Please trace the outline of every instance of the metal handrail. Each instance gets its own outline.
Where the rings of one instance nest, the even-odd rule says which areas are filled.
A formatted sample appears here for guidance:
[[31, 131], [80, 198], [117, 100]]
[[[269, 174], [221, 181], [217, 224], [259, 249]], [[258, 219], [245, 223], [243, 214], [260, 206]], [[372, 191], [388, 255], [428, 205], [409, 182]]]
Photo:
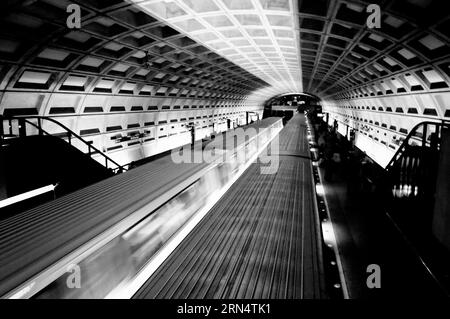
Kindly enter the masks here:
[[[418, 129], [422, 126], [429, 125], [435, 125], [438, 127], [450, 126], [450, 121], [444, 120], [440, 121], [442, 122], [436, 122], [428, 121], [422, 122], [413, 127], [413, 128], [409, 133], [395, 153], [391, 160], [386, 167], [387, 172], [401, 156], [401, 155], [404, 151], [409, 145], [409, 141], [414, 137], [416, 137], [416, 133]], [[423, 134], [423, 139], [426, 139], [426, 134]]]
[[[105, 167], [109, 170], [109, 162], [118, 167], [115, 168], [111, 168], [114, 173], [117, 173], [126, 171], [125, 166], [122, 166], [92, 145], [86, 141], [80, 136], [74, 132], [66, 126], [58, 121], [52, 118], [43, 116], [17, 116], [13, 117], [2, 117], [1, 120], [9, 121], [10, 125], [12, 121], [19, 121], [19, 127], [20, 125], [20, 121], [23, 121], [28, 124], [38, 129], [40, 135], [45, 134], [51, 136], [56, 136], [46, 131], [42, 127], [42, 120], [48, 121], [53, 123], [57, 125], [67, 132], [67, 136], [69, 144], [72, 145], [72, 137], [80, 141], [88, 147], [88, 154], [91, 158], [93, 154], [98, 154], [105, 159]], [[38, 123], [37, 124], [30, 121], [32, 119], [37, 119]]]

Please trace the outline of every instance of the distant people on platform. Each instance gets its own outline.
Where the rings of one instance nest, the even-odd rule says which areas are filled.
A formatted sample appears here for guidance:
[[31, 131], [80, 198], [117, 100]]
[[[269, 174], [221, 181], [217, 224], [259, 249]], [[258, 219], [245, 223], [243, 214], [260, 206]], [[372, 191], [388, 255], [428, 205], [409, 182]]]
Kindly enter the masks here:
[[348, 193], [367, 192], [372, 192], [374, 188], [376, 176], [376, 172], [374, 169], [375, 164], [363, 153], [354, 147], [352, 142], [345, 137], [337, 133], [334, 127], [329, 127], [325, 122], [314, 123], [319, 151], [319, 164], [324, 170], [324, 178], [326, 182], [346, 182]]

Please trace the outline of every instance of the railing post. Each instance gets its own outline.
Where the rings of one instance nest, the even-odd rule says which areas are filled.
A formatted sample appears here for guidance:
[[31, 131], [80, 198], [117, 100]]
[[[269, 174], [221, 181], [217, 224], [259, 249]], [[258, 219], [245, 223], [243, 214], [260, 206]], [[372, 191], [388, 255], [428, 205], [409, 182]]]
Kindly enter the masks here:
[[25, 119], [21, 118], [20, 117], [18, 121], [19, 125], [19, 137], [22, 137], [20, 138], [26, 137], [27, 134], [26, 129], [26, 124]]
[[41, 119], [41, 118], [38, 118], [38, 133], [41, 137], [43, 134], [42, 126]]
[[422, 147], [426, 147], [427, 132], [428, 130], [428, 124], [424, 124], [423, 132], [422, 141]]
[[437, 123], [432, 125], [434, 125], [434, 133], [430, 134], [430, 147], [432, 151], [438, 151], [440, 146], [441, 136], [442, 133], [441, 132], [442, 126]]
[[2, 115], [0, 115], [0, 146], [3, 145], [4, 137], [4, 130], [3, 121], [4, 119]]

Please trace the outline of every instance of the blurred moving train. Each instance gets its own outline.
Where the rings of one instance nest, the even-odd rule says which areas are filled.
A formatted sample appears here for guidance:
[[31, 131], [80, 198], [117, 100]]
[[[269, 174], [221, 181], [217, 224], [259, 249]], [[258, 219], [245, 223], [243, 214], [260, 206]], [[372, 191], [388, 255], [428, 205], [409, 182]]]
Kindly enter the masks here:
[[[187, 234], [256, 158], [260, 152], [276, 137], [283, 127], [282, 118], [268, 118], [246, 127], [255, 129], [257, 134], [242, 140], [231, 134], [223, 134], [223, 142], [214, 146], [213, 159], [207, 163], [175, 163], [170, 155], [143, 166], [101, 182], [19, 215], [0, 222], [0, 295], [4, 298], [127, 298], [132, 296], [178, 243], [183, 233]], [[246, 156], [238, 158], [241, 151]], [[203, 152], [201, 148], [193, 152]]]

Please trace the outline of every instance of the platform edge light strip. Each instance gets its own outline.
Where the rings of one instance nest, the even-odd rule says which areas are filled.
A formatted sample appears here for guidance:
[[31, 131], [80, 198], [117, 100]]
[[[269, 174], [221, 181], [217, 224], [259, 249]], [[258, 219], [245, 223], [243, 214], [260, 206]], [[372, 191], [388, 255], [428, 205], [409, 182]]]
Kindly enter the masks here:
[[[337, 241], [334, 230], [332, 219], [329, 212], [329, 207], [326, 195], [326, 191], [323, 182], [321, 171], [318, 168], [317, 170], [319, 178], [319, 184], [316, 184], [314, 188], [315, 193], [322, 198], [323, 198], [326, 209], [327, 219], [326, 221], [319, 221], [320, 223], [323, 238], [326, 245], [331, 246], [335, 255], [341, 284], [341, 288], [343, 293], [344, 299], [349, 299], [349, 296], [347, 284], [344, 273], [341, 258]], [[311, 141], [314, 137], [310, 123], [308, 120], [307, 126], [308, 130], [307, 131], [310, 148], [310, 152], [318, 152], [318, 149], [312, 146], [311, 145]]]

